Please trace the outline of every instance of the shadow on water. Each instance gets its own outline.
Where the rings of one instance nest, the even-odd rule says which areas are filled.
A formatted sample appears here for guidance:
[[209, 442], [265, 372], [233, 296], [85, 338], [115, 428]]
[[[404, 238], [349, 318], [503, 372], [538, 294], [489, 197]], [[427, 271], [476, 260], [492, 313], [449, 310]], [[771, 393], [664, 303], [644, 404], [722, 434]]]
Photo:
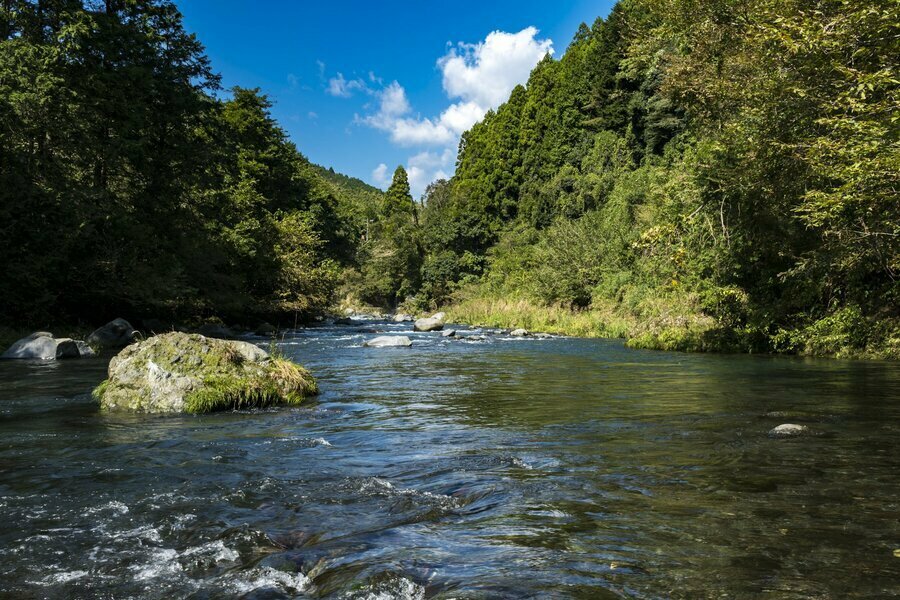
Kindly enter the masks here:
[[[0, 592], [17, 597], [476, 598], [756, 598], [887, 598], [900, 594], [898, 471], [897, 435], [900, 428], [900, 368], [894, 364], [736, 356], [688, 355], [632, 351], [611, 340], [515, 339], [493, 332], [461, 331], [459, 340], [408, 332], [406, 324], [367, 322], [345, 327], [321, 327], [291, 332], [279, 343], [285, 354], [310, 367], [320, 380], [323, 396], [303, 408], [169, 418], [101, 415], [87, 392], [103, 378], [106, 362], [0, 363], [0, 554]], [[369, 349], [360, 345], [375, 334], [409, 334], [415, 342], [411, 349]], [[810, 434], [794, 439], [772, 439], [767, 431], [784, 421], [805, 424]]]

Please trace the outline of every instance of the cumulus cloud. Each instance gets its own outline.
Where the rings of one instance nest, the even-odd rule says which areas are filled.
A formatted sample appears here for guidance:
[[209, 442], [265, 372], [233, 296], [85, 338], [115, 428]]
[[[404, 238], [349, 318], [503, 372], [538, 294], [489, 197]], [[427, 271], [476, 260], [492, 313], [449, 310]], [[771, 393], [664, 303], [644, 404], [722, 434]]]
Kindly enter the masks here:
[[[482, 119], [488, 110], [496, 108], [505, 101], [515, 86], [526, 82], [532, 69], [547, 54], [554, 54], [552, 39], [538, 39], [538, 30], [532, 26], [515, 33], [495, 31], [476, 44], [460, 43], [450, 46], [446, 54], [436, 61], [441, 72], [443, 87], [450, 104], [436, 116], [426, 117], [414, 114], [405, 90], [397, 81], [374, 91], [362, 80], [346, 81], [340, 73], [328, 83], [331, 94], [331, 82], [335, 82], [335, 95], [351, 94], [354, 83], [377, 98], [377, 103], [367, 115], [355, 117], [357, 122], [386, 132], [393, 143], [403, 146], [420, 146], [443, 147], [444, 151], [420, 153], [410, 157], [407, 168], [413, 193], [419, 195], [431, 181], [448, 176], [453, 170], [456, 149], [460, 135]], [[381, 85], [381, 80], [369, 72], [369, 81], [373, 86]]]
[[390, 183], [390, 179], [388, 176], [388, 166], [384, 163], [380, 163], [372, 172], [372, 181], [378, 186], [384, 188]]
[[443, 87], [450, 98], [460, 98], [485, 109], [493, 108], [505, 101], [515, 86], [526, 81], [532, 69], [545, 55], [553, 53], [552, 40], [540, 40], [536, 38], [538, 31], [535, 27], [528, 27], [517, 33], [495, 31], [489, 34], [484, 41], [476, 44], [459, 43], [437, 62], [443, 74]]
[[361, 79], [357, 79], [347, 80], [342, 73], [338, 72], [336, 77], [329, 79], [326, 89], [327, 93], [333, 96], [338, 97], [348, 98], [352, 96], [354, 91], [367, 91], [368, 89], [365, 82]]
[[411, 191], [415, 197], [419, 197], [430, 183], [436, 180], [449, 178], [455, 159], [455, 151], [450, 148], [446, 148], [440, 153], [425, 151], [408, 158], [407, 170]]

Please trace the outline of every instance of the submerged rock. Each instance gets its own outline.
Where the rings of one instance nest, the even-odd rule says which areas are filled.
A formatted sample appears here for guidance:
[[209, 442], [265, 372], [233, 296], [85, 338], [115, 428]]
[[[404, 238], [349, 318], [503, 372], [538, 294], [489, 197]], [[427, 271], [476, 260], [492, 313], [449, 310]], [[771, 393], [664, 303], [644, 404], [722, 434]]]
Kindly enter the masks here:
[[220, 340], [199, 335], [174, 332], [152, 337], [127, 347], [110, 361], [107, 379], [94, 390], [94, 396], [100, 401], [102, 409], [149, 413], [202, 413], [220, 410], [255, 408], [281, 404], [298, 404], [306, 397], [318, 393], [316, 382], [307, 370], [284, 359], [270, 357], [267, 352], [248, 342]]
[[52, 333], [46, 332], [36, 332], [17, 341], [8, 348], [0, 357], [4, 359], [34, 359], [49, 360], [71, 358], [77, 358], [81, 356], [78, 345], [75, 341], [69, 338], [54, 338]]
[[520, 328], [514, 330], [510, 332], [510, 335], [514, 337], [526, 337], [530, 335], [530, 333], [525, 329]]
[[442, 320], [433, 317], [416, 320], [414, 324], [414, 330], [423, 332], [434, 331], [440, 331], [443, 327], [444, 324]]
[[126, 346], [134, 341], [137, 331], [133, 328], [129, 322], [121, 318], [116, 319], [97, 329], [88, 336], [86, 340], [87, 344], [94, 348], [120, 348]]
[[769, 435], [775, 437], [789, 437], [798, 436], [808, 432], [809, 430], [807, 426], [796, 424], [781, 424], [769, 431]]
[[393, 347], [408, 347], [412, 346], [412, 342], [408, 336], [381, 336], [372, 339], [365, 342], [363, 346], [376, 348]]

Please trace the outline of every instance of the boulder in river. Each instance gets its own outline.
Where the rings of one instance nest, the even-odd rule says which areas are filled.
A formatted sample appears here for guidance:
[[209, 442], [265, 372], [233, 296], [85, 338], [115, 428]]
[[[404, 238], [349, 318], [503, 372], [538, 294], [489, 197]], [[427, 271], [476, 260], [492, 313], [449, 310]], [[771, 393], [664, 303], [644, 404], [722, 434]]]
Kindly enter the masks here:
[[69, 338], [54, 338], [52, 333], [46, 332], [36, 332], [17, 341], [8, 348], [0, 357], [4, 359], [34, 359], [49, 360], [69, 358], [77, 358], [81, 356], [77, 343]]
[[443, 327], [444, 324], [442, 320], [434, 317], [425, 318], [416, 320], [414, 324], [414, 330], [423, 332], [434, 331], [440, 331]]
[[272, 336], [276, 334], [277, 330], [275, 326], [267, 322], [263, 322], [258, 325], [255, 330], [255, 335], [262, 336]]
[[363, 346], [376, 348], [395, 347], [408, 347], [412, 346], [412, 342], [408, 336], [381, 336], [372, 339], [365, 342]]
[[446, 314], [443, 312], [440, 312], [433, 314], [430, 318], [442, 321], [442, 322], [446, 320]]
[[353, 324], [353, 320], [351, 318], [347, 317], [341, 317], [333, 319], [333, 323], [335, 325], [351, 325]]
[[212, 338], [223, 339], [230, 339], [235, 337], [235, 332], [230, 328], [220, 323], [210, 322], [202, 325], [197, 329], [197, 333], [203, 336]]
[[221, 410], [256, 408], [282, 404], [297, 405], [306, 397], [319, 392], [315, 380], [305, 369], [285, 359], [272, 357], [259, 347], [247, 342], [215, 339], [196, 334], [173, 332], [152, 337], [127, 347], [111, 360], [108, 370], [108, 378], [93, 391], [104, 410], [149, 413], [203, 413]]
[[792, 437], [802, 435], [808, 432], [809, 430], [807, 426], [796, 424], [792, 424], [788, 423], [779, 425], [769, 431], [769, 435], [773, 437]]
[[455, 337], [456, 335], [456, 330], [452, 329], [448, 329], [450, 330], [444, 330], [442, 333], [442, 337]]
[[514, 337], [526, 337], [530, 335], [530, 334], [527, 330], [522, 328], [518, 328], [510, 332], [510, 335]]
[[413, 316], [405, 313], [399, 313], [393, 316], [393, 320], [395, 323], [408, 322], [412, 322], [415, 320]]
[[78, 349], [79, 355], [82, 358], [87, 358], [96, 356], [96, 352], [84, 341], [80, 340], [75, 340], [75, 343]]
[[137, 332], [127, 320], [121, 318], [117, 318], [97, 329], [88, 336], [86, 340], [87, 344], [94, 348], [106, 349], [109, 348], [120, 348], [126, 346], [134, 341]]

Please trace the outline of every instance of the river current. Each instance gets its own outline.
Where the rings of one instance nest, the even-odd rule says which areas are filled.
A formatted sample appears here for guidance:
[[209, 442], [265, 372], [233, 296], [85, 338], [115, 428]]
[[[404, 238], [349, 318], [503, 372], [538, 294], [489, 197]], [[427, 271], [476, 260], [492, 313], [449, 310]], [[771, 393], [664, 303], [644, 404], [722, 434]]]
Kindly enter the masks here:
[[[746, 356], [692, 355], [629, 350], [615, 340], [513, 338], [500, 332], [461, 330], [458, 338], [409, 331], [410, 325], [358, 320], [354, 325], [313, 327], [289, 332], [279, 344], [283, 352], [315, 373], [323, 393], [304, 407], [180, 417], [126, 416], [100, 413], [88, 391], [104, 378], [107, 360], [0, 362], [0, 596], [12, 598], [599, 598], [895, 598], [900, 590], [900, 364]], [[364, 348], [361, 343], [383, 332], [411, 335], [413, 348]], [[780, 440], [767, 433], [782, 422], [807, 425], [808, 435]]]

